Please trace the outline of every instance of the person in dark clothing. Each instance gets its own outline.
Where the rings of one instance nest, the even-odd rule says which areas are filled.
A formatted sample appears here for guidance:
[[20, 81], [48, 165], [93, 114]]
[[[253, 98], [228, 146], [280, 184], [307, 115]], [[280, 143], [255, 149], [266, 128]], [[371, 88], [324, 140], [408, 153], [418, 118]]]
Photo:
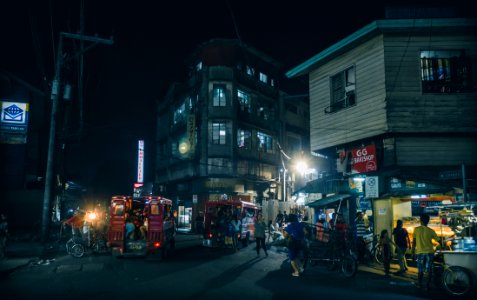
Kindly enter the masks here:
[[389, 279], [390, 263], [392, 259], [392, 250], [391, 245], [395, 245], [393, 241], [389, 238], [388, 230], [385, 229], [381, 231], [379, 243], [382, 248], [382, 256], [384, 268], [385, 276], [385, 277]]
[[394, 243], [396, 244], [396, 253], [398, 261], [400, 268], [396, 273], [398, 275], [404, 273], [408, 269], [405, 255], [407, 250], [411, 248], [410, 238], [409, 237], [408, 232], [404, 227], [403, 229], [403, 224], [402, 220], [398, 220], [396, 226], [393, 230], [392, 234], [394, 239]]
[[266, 247], [265, 242], [266, 230], [267, 226], [263, 219], [262, 215], [258, 215], [257, 219], [255, 223], [255, 230], [254, 234], [256, 241], [256, 248], [257, 256], [260, 255], [260, 248], [263, 248], [265, 255], [268, 256], [267, 248]]
[[297, 216], [293, 214], [289, 214], [289, 223], [285, 229], [284, 234], [288, 241], [288, 254], [291, 264], [293, 271], [292, 276], [298, 277], [303, 270], [303, 268], [299, 260], [299, 254], [304, 248], [305, 237], [308, 235], [307, 230], [304, 223], [299, 222]]
[[284, 215], [280, 212], [282, 211], [278, 211], [278, 213], [275, 220], [275, 224], [276, 222], [281, 229], [284, 219]]

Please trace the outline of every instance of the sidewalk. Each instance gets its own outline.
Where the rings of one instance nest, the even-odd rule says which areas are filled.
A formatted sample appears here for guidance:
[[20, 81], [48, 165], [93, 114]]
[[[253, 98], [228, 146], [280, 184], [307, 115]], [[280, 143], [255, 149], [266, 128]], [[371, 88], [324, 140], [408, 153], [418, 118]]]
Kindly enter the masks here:
[[[38, 241], [27, 241], [13, 238], [8, 241], [6, 252], [6, 258], [0, 260], [0, 278], [4, 277], [18, 269], [33, 262], [37, 262], [43, 259], [52, 259], [67, 255], [64, 245], [64, 243], [50, 242], [43, 244]], [[191, 232], [177, 232], [176, 237], [176, 245], [182, 248], [201, 245], [202, 241], [202, 236]]]
[[[408, 262], [408, 269], [405, 273], [398, 275], [393, 274], [398, 271], [400, 267], [397, 263], [391, 263], [390, 270], [390, 278], [387, 280], [402, 281], [413, 282], [417, 282], [417, 269], [412, 263]], [[358, 270], [371, 273], [384, 277], [384, 267], [376, 263], [369, 266], [361, 264], [358, 266]]]
[[6, 250], [6, 257], [0, 261], [0, 278], [6, 276], [17, 269], [27, 265], [32, 262], [37, 261], [45, 254], [49, 251], [44, 249], [45, 247], [42, 243], [33, 241], [18, 241], [12, 240], [8, 242]]

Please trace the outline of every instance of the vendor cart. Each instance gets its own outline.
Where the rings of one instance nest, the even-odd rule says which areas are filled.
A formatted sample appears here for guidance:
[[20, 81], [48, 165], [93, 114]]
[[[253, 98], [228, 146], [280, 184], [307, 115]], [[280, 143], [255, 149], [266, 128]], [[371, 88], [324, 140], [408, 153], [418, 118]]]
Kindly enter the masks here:
[[462, 296], [466, 295], [477, 286], [477, 251], [440, 251], [443, 255], [445, 265], [445, 269], [442, 275], [442, 284], [445, 290], [452, 296]]

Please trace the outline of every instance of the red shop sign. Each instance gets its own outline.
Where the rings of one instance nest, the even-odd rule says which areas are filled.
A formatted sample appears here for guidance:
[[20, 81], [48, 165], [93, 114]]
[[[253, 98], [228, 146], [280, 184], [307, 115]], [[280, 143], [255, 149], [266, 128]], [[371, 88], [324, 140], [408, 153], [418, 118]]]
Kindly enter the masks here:
[[374, 145], [369, 145], [362, 148], [356, 149], [352, 149], [352, 173], [362, 173], [366, 172], [377, 171], [376, 149]]

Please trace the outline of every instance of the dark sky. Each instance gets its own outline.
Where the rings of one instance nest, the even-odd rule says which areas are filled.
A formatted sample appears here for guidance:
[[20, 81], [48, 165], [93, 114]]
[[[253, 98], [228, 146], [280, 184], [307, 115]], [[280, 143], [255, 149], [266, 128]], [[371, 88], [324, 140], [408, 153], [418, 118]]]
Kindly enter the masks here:
[[[237, 38], [274, 58], [283, 64], [285, 72], [372, 21], [385, 18], [385, 6], [404, 6], [410, 4], [440, 6], [450, 2], [462, 12], [470, 15], [470, 1], [377, 1], [321, 1], [305, 0], [283, 1], [238, 0], [188, 1], [116, 1], [84, 0], [85, 34], [105, 38], [114, 37], [114, 46], [98, 45], [88, 50], [84, 55], [85, 109], [84, 113], [86, 136], [72, 145], [70, 155], [74, 157], [68, 171], [70, 176], [87, 181], [112, 179], [119, 173], [126, 173], [119, 182], [132, 182], [135, 178], [136, 139], [146, 138], [147, 149], [146, 158], [151, 164], [154, 138], [154, 117], [156, 101], [161, 100], [172, 81], [184, 81], [187, 73], [184, 62], [198, 44], [213, 38]], [[0, 67], [22, 78], [40, 89], [43, 76], [50, 82], [54, 73], [54, 54], [60, 31], [75, 33], [79, 31], [80, 9], [81, 0], [49, 0], [21, 1], [3, 1], [0, 5]], [[67, 78], [78, 69], [73, 61], [62, 71]], [[72, 41], [65, 41], [66, 52], [71, 55], [74, 51]], [[146, 180], [153, 180], [152, 168], [146, 167]], [[296, 81], [306, 82], [306, 77]], [[303, 93], [307, 92], [305, 83]]]

